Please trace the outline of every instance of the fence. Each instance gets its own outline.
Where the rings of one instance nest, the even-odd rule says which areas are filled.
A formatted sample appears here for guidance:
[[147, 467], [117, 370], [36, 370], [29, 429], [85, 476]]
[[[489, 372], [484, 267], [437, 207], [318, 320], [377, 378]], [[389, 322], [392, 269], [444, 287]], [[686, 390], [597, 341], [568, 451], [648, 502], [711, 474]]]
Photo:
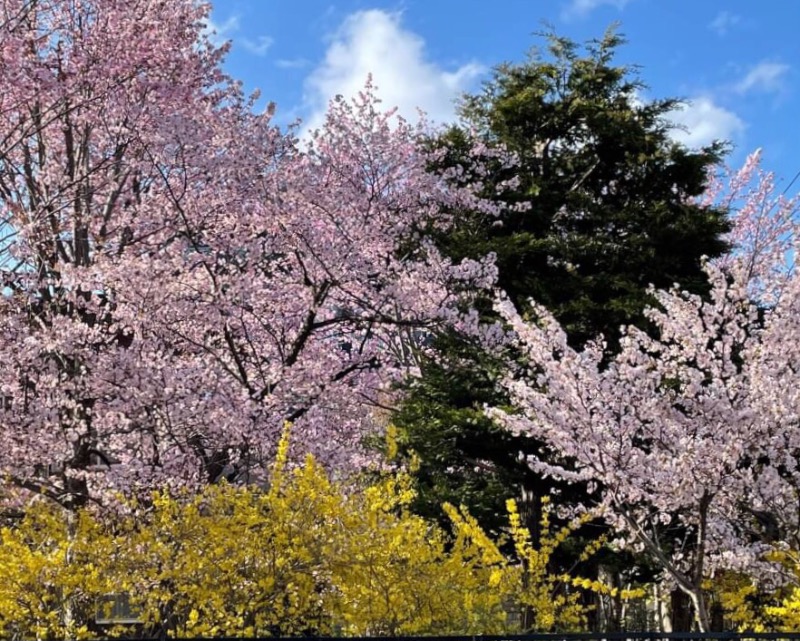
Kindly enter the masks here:
[[[561, 633], [479, 636], [426, 636], [340, 637], [259, 637], [255, 638], [211, 637], [184, 638], [180, 641], [800, 641], [800, 632], [766, 632], [762, 633], [750, 632], [710, 632], [706, 633], [692, 632], [676, 632], [672, 633], [658, 632], [607, 632], [605, 633]], [[158, 638], [136, 638], [136, 641], [164, 641]], [[118, 638], [97, 641], [122, 641]]]

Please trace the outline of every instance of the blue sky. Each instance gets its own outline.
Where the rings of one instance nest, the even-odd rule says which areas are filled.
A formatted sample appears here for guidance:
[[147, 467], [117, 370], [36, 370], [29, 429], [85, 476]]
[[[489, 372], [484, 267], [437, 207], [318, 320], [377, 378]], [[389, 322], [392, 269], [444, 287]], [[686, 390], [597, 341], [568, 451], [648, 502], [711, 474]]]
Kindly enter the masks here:
[[231, 75], [243, 81], [247, 90], [261, 89], [264, 101], [277, 102], [279, 123], [284, 124], [301, 117], [308, 127], [319, 123], [327, 101], [336, 94], [353, 95], [371, 71], [386, 106], [395, 106], [412, 119], [418, 106], [439, 122], [453, 118], [453, 102], [462, 92], [477, 89], [496, 63], [522, 60], [530, 47], [540, 42], [534, 35], [546, 20], [558, 33], [580, 41], [599, 36], [615, 20], [630, 43], [620, 50], [619, 62], [641, 65], [640, 76], [649, 87], [646, 97], [682, 97], [692, 103], [673, 118], [690, 129], [675, 136], [692, 147], [715, 138], [732, 140], [736, 149], [730, 160], [736, 165], [754, 148], [763, 147], [765, 165], [789, 182], [800, 169], [800, 95], [797, 78], [800, 71], [800, 3], [793, 0], [692, 0], [338, 0], [215, 0], [211, 27], [220, 41], [232, 40], [232, 49], [225, 66]]

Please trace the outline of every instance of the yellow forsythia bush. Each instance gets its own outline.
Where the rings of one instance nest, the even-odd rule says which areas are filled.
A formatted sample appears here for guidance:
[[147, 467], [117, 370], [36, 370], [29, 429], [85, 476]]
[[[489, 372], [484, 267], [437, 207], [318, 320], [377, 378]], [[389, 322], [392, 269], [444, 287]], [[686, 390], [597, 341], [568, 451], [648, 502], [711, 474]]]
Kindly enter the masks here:
[[790, 632], [795, 633], [800, 631], [800, 554], [797, 550], [787, 549], [779, 549], [768, 553], [766, 559], [779, 565], [793, 579], [768, 592], [751, 578], [741, 574], [731, 576], [721, 583], [722, 589], [716, 588], [720, 593], [720, 601], [729, 619], [741, 630]]
[[739, 572], [729, 572], [720, 574], [706, 586], [722, 609], [727, 622], [740, 631], [767, 632], [784, 632], [793, 633], [800, 632], [800, 554], [794, 549], [775, 549], [766, 554], [765, 559], [783, 568], [785, 574], [784, 581], [776, 587], [769, 588], [749, 575]]
[[[126, 514], [67, 513], [44, 502], [35, 502], [21, 522], [0, 529], [0, 638], [80, 638], [117, 633], [190, 637], [316, 634], [375, 635], [466, 634], [517, 632], [506, 610], [511, 603], [534, 611], [534, 630], [580, 629], [587, 611], [579, 604], [576, 578], [551, 576], [546, 570], [550, 554], [570, 531], [550, 532], [545, 509], [542, 543], [535, 549], [511, 502], [510, 531], [522, 563], [510, 563], [466, 511], [445, 506], [453, 524], [453, 536], [407, 510], [415, 494], [411, 477], [399, 472], [362, 489], [344, 488], [330, 481], [323, 469], [310, 457], [297, 469], [286, 469], [288, 439], [283, 439], [268, 490], [225, 485], [211, 486], [199, 495], [154, 494], [146, 504], [129, 506]], [[136, 628], [98, 629], [93, 622], [105, 594], [125, 594], [140, 621]]]
[[46, 503], [34, 503], [27, 512], [24, 520], [19, 526], [0, 528], [0, 638], [18, 639], [83, 638], [90, 636], [86, 623], [93, 614], [97, 597], [110, 590], [109, 577], [102, 566], [96, 563], [109, 549], [110, 539], [90, 513], [68, 514]]
[[776, 623], [767, 613], [765, 604], [773, 600], [771, 595], [762, 593], [753, 578], [742, 572], [720, 572], [712, 579], [708, 580], [704, 586], [712, 597], [714, 602], [721, 608], [727, 623], [732, 627], [740, 631], [766, 632], [772, 630]]

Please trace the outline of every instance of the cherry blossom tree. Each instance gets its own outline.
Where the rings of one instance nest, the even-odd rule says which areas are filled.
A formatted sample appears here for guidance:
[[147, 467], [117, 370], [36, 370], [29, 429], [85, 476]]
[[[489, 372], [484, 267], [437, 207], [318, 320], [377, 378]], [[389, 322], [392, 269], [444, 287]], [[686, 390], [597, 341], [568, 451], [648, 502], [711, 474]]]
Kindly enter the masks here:
[[708, 631], [710, 619], [702, 583], [719, 569], [746, 569], [758, 565], [762, 577], [778, 571], [764, 563], [764, 551], [771, 545], [798, 545], [800, 529], [800, 391], [797, 363], [800, 359], [800, 283], [794, 267], [798, 238], [798, 200], [778, 194], [773, 175], [760, 171], [756, 154], [721, 187], [717, 183], [706, 197], [725, 201], [733, 213], [732, 252], [722, 260], [706, 266], [712, 288], [707, 299], [676, 290], [654, 292], [660, 307], [648, 313], [658, 330], [656, 339], [632, 327], [625, 333], [620, 354], [607, 364], [601, 338], [579, 352], [569, 347], [564, 332], [544, 308], [537, 305], [533, 322], [523, 320], [508, 301], [500, 298], [497, 307], [512, 327], [515, 339], [528, 358], [529, 368], [512, 371], [505, 382], [514, 402], [514, 411], [491, 410], [509, 429], [541, 438], [554, 454], [553, 459], [528, 461], [538, 472], [589, 483], [597, 502], [585, 507], [599, 510], [631, 543], [648, 552], [693, 602], [698, 629]]
[[370, 402], [405, 366], [396, 349], [398, 332], [429, 328], [453, 316], [458, 291], [493, 282], [491, 261], [451, 265], [423, 240], [418, 230], [449, 208], [484, 206], [456, 176], [434, 175], [417, 141], [423, 129], [380, 111], [370, 86], [355, 102], [334, 101], [324, 125], [306, 144], [270, 125], [271, 109], [257, 115], [237, 84], [219, 70], [226, 49], [213, 47], [204, 34], [209, 8], [191, 0], [7, 0], [0, 9], [0, 191], [2, 296], [0, 300], [0, 344], [5, 362], [0, 370], [0, 471], [6, 490], [34, 491], [71, 508], [103, 495], [104, 489], [163, 483], [203, 483], [223, 477], [256, 478], [271, 454], [284, 421], [294, 421], [296, 440], [328, 465], [353, 465], [361, 455], [358, 444], [369, 424]]

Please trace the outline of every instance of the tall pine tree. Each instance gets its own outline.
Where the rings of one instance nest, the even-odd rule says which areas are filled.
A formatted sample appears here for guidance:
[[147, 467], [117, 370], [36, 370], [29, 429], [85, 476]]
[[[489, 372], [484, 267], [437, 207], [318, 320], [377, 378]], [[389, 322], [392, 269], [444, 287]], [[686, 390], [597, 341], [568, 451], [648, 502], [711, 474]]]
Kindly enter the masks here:
[[[521, 310], [531, 298], [549, 307], [577, 347], [602, 333], [611, 352], [615, 351], [621, 325], [647, 326], [642, 310], [651, 302], [647, 286], [668, 287], [676, 283], [690, 292], [704, 293], [708, 286], [701, 268], [702, 258], [718, 256], [727, 248], [723, 237], [728, 228], [726, 211], [697, 205], [692, 198], [704, 192], [709, 170], [719, 163], [726, 147], [720, 142], [694, 151], [672, 141], [669, 112], [681, 104], [676, 99], [645, 101], [636, 69], [613, 62], [623, 38], [611, 30], [584, 47], [550, 32], [544, 54], [535, 52], [524, 63], [500, 65], [479, 94], [465, 96], [460, 111], [462, 122], [433, 143], [446, 148], [446, 161], [470, 169], [466, 152], [469, 137], [476, 134], [490, 146], [504, 146], [519, 155], [519, 165], [485, 178], [488, 194], [498, 182], [517, 178], [519, 186], [501, 196], [506, 201], [531, 203], [526, 211], [509, 211], [497, 219], [483, 213], [458, 211], [456, 230], [433, 237], [443, 252], [456, 260], [496, 253], [500, 286]], [[443, 501], [464, 504], [490, 529], [504, 523], [504, 499], [522, 492], [534, 498], [553, 491], [552, 481], [535, 476], [521, 459], [542, 444], [505, 433], [482, 414], [483, 404], [502, 406], [505, 400], [495, 384], [501, 368], [468, 337], [452, 334], [436, 337], [436, 354], [422, 365], [422, 377], [410, 385], [408, 396], [394, 418], [404, 447], [417, 453], [421, 459], [419, 511], [434, 516]], [[576, 488], [560, 488], [564, 501]], [[487, 300], [485, 316], [493, 314]], [[536, 523], [535, 499], [531, 522]]]

